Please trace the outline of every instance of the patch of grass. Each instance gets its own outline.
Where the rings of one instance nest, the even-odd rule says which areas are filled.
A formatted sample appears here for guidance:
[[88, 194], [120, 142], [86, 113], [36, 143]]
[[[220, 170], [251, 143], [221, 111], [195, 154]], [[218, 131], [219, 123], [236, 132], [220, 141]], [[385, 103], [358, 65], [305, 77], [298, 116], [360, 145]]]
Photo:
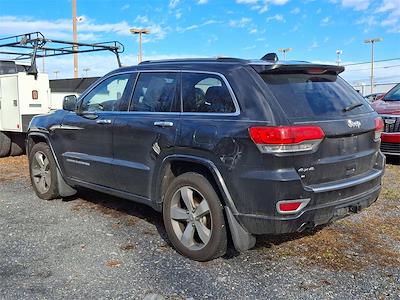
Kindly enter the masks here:
[[129, 216], [126, 221], [126, 225], [129, 226], [133, 226], [137, 225], [137, 224], [139, 220], [140, 219], [134, 216]]
[[118, 218], [122, 216], [123, 216], [123, 214], [117, 210], [104, 206], [100, 203], [95, 203], [81, 199], [78, 199], [76, 203], [72, 208], [73, 211], [80, 211], [84, 209], [90, 210], [94, 210], [101, 213], [102, 214], [112, 218]]
[[128, 251], [132, 250], [136, 248], [136, 245], [135, 245], [131, 243], [126, 243], [128, 244], [122, 245], [121, 244], [120, 249], [124, 251]]
[[122, 265], [122, 261], [118, 260], [110, 260], [106, 262], [106, 266], [112, 268], [118, 268]]
[[0, 158], [0, 182], [12, 181], [22, 179], [29, 180], [29, 174], [28, 161], [27, 156], [22, 156], [12, 157]]

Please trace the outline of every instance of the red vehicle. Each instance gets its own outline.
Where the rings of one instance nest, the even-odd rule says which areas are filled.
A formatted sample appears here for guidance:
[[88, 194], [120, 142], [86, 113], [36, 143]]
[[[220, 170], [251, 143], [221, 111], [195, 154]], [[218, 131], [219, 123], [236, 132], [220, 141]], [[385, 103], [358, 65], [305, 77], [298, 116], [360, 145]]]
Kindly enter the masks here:
[[400, 84], [398, 84], [388, 92], [383, 98], [376, 101], [372, 103], [373, 108], [380, 114], [383, 119], [384, 123], [384, 131], [382, 134], [381, 141], [382, 139], [381, 148], [382, 152], [388, 155], [395, 155], [400, 156]]

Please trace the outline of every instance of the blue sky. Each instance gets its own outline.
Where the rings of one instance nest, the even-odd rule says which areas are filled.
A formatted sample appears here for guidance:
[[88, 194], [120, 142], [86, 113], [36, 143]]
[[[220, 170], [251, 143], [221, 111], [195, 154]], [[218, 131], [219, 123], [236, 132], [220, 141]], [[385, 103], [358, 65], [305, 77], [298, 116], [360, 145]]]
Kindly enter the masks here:
[[[232, 56], [246, 58], [261, 58], [265, 53], [275, 51], [279, 48], [288, 47], [294, 48], [288, 55], [288, 59], [295, 59], [331, 63], [336, 61], [336, 49], [343, 49], [342, 60], [344, 64], [370, 61], [370, 46], [363, 43], [364, 38], [381, 37], [385, 40], [376, 45], [376, 59], [400, 58], [400, 0], [324, 0], [320, 1], [306, 0], [239, 0], [233, 1], [205, 0], [136, 1], [120, 0], [78, 0], [78, 15], [82, 21], [78, 24], [79, 41], [92, 42], [116, 39], [125, 45], [126, 50], [122, 58], [124, 64], [136, 64], [137, 46], [136, 40], [129, 32], [130, 27], [148, 27], [153, 33], [146, 37], [144, 45], [144, 59], [183, 57]], [[27, 0], [12, 1], [0, 0], [0, 36], [4, 36], [37, 30], [43, 32], [49, 38], [71, 39], [71, 0], [43, 0], [39, 1]], [[111, 55], [85, 55], [80, 56], [80, 68], [90, 67], [90, 75], [101, 75], [117, 66]], [[377, 82], [400, 81], [400, 60], [377, 65]], [[53, 58], [46, 63], [46, 71], [51, 75], [55, 70], [60, 71], [62, 77], [69, 77], [72, 73], [72, 57], [65, 57], [57, 60]], [[369, 65], [350, 66], [344, 77], [351, 81], [368, 81]]]

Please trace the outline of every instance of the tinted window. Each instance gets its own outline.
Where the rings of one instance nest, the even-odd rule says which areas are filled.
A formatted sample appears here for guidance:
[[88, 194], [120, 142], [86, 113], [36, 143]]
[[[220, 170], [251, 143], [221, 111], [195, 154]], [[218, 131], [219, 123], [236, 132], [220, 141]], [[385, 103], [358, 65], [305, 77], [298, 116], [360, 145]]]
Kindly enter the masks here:
[[82, 111], [112, 111], [119, 110], [119, 104], [124, 101], [122, 100], [126, 97], [125, 93], [127, 89], [129, 79], [131, 75], [129, 74], [121, 74], [109, 78], [102, 82], [98, 85], [88, 94], [84, 97], [82, 105]]
[[400, 101], [400, 85], [398, 85], [395, 87], [386, 94], [384, 98], [385, 101]]
[[0, 75], [7, 74], [14, 74], [18, 71], [17, 70], [15, 62], [7, 61], [0, 61]]
[[230, 113], [235, 112], [235, 107], [228, 89], [223, 80], [218, 76], [209, 74], [193, 73], [182, 73], [182, 85], [183, 107], [183, 112], [193, 112], [216, 113]]
[[140, 73], [135, 89], [133, 99], [130, 107], [130, 111], [157, 112], [164, 112], [179, 111], [178, 101], [176, 101], [177, 97], [177, 82], [179, 73]]
[[[333, 75], [319, 75], [297, 74], [269, 74], [267, 75], [261, 75], [285, 112], [289, 118], [308, 118], [311, 116], [314, 118], [342, 115], [348, 115], [368, 112], [372, 110], [359, 93], [358, 93], [340, 77]], [[347, 112], [344, 109], [361, 103], [364, 104]]]

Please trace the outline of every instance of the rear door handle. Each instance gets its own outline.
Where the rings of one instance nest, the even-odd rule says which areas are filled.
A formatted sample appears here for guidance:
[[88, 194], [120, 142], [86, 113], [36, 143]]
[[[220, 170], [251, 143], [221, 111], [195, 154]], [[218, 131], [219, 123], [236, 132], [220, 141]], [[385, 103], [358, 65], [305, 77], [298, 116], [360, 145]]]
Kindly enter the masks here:
[[154, 126], [163, 127], [173, 127], [174, 123], [169, 121], [156, 121], [155, 123], [154, 121]]
[[99, 124], [110, 124], [113, 122], [111, 120], [105, 119], [100, 119], [102, 120], [97, 120], [96, 123]]

